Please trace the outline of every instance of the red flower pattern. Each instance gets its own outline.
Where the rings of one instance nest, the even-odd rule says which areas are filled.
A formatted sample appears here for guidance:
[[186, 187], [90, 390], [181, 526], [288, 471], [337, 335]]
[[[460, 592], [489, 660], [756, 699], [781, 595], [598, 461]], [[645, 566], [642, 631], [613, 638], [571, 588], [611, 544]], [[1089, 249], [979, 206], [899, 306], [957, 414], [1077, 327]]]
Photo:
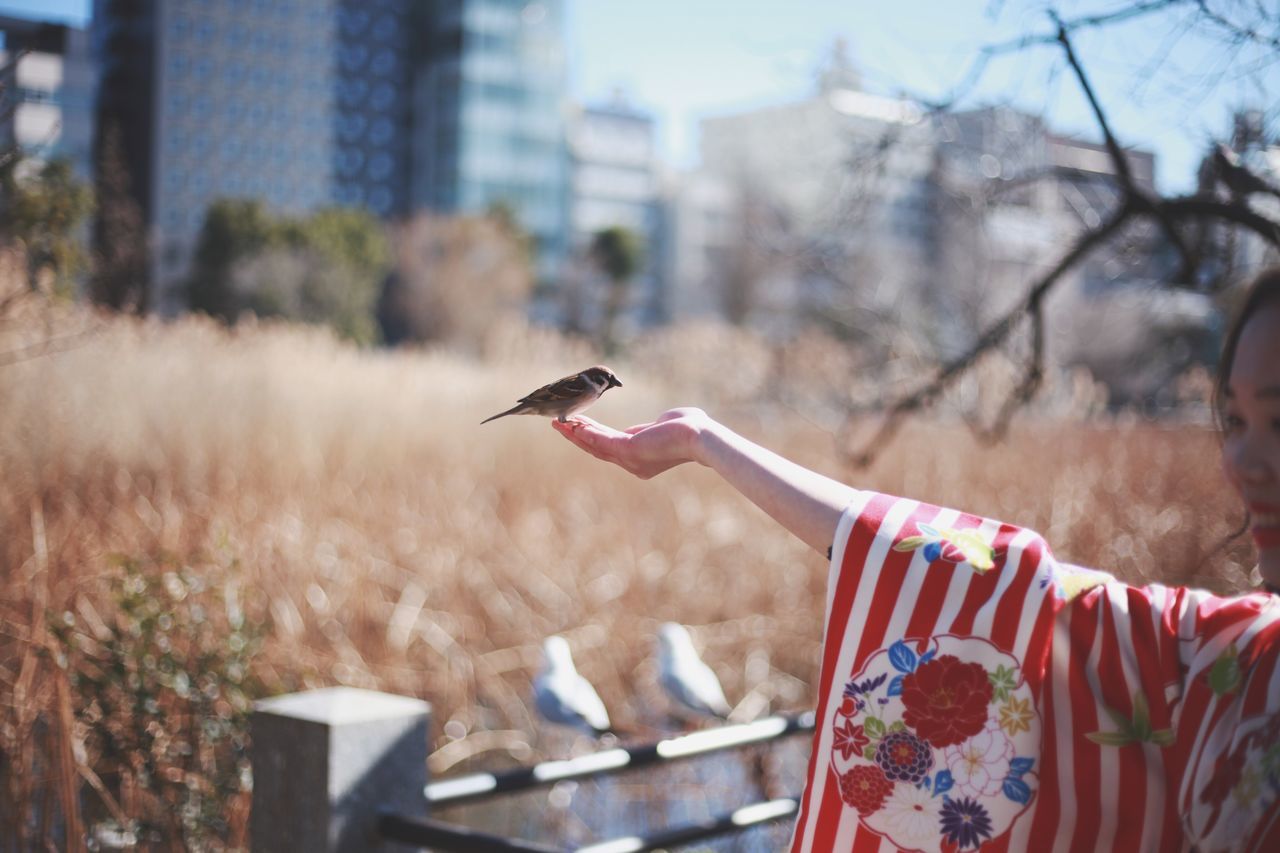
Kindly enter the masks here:
[[834, 729], [834, 743], [833, 748], [840, 751], [844, 760], [848, 760], [851, 755], [861, 755], [864, 749], [870, 742], [869, 737], [865, 734], [863, 725], [853, 725], [852, 720], [847, 720], [842, 728], [838, 726]]
[[979, 663], [965, 662], [952, 655], [942, 655], [921, 665], [903, 678], [901, 699], [905, 708], [903, 720], [920, 737], [938, 748], [960, 743], [982, 731], [986, 725], [993, 689], [985, 669]]
[[888, 780], [878, 766], [872, 765], [859, 765], [839, 777], [839, 786], [842, 800], [854, 808], [863, 816], [868, 816], [879, 810], [893, 789], [893, 783]]

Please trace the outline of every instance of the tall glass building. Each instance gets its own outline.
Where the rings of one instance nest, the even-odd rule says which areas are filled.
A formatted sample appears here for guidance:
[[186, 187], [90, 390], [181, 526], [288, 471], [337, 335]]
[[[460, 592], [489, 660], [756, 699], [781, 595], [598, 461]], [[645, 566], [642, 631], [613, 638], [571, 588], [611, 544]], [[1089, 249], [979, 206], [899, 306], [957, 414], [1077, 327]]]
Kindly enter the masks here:
[[539, 279], [550, 280], [559, 274], [568, 246], [568, 161], [565, 108], [567, 95], [563, 0], [426, 0], [424, 11], [426, 31], [420, 45], [415, 78], [413, 151], [413, 206], [478, 214], [498, 206], [508, 209], [536, 242]]
[[363, 207], [384, 218], [400, 218], [424, 207], [447, 212], [477, 212], [504, 205], [537, 241], [540, 273], [553, 276], [564, 246], [566, 197], [564, 132], [561, 107], [565, 84], [561, 0], [95, 0], [92, 26], [101, 75], [97, 120], [99, 148], [115, 138], [130, 172], [130, 184], [150, 230], [152, 305], [167, 314], [181, 310], [189, 263], [209, 203], [218, 198], [258, 198], [277, 214], [300, 214], [331, 205]]

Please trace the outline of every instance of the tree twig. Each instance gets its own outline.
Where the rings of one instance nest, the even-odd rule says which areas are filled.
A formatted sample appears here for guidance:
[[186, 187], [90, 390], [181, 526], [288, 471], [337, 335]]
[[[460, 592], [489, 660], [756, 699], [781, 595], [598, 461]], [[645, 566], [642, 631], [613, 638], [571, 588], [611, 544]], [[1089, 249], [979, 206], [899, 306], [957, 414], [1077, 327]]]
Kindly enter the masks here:
[[[1030, 47], [1052, 45], [1058, 42], [1058, 35], [1054, 33], [1034, 33], [1005, 41], [989, 44], [981, 48], [959, 83], [944, 98], [937, 100], [917, 99], [934, 111], [944, 111], [951, 108], [975, 86], [990, 62], [1000, 55], [1020, 52]], [[1066, 28], [1071, 31], [1094, 28], [1124, 21], [1196, 2], [1196, 0], [1147, 0], [1114, 11], [1082, 16], [1065, 21]]]
[[47, 339], [6, 351], [0, 352], [0, 368], [35, 359], [43, 356], [65, 352], [88, 343], [88, 340], [100, 330], [96, 325], [73, 333]]
[[1049, 13], [1058, 26], [1057, 38], [1098, 123], [1107, 149], [1127, 200], [1152, 213], [1163, 231], [1178, 252], [1183, 264], [1180, 281], [1193, 281], [1199, 260], [1170, 219], [1164, 214], [1149, 195], [1135, 184], [1130, 163], [1118, 142], [1106, 115], [1076, 54], [1065, 25], [1054, 11]]
[[842, 430], [845, 434], [839, 444], [841, 453], [856, 467], [864, 467], [872, 461], [880, 448], [898, 432], [905, 417], [932, 404], [984, 353], [1002, 344], [1009, 336], [1022, 316], [1037, 309], [1059, 279], [1100, 244], [1119, 230], [1134, 214], [1133, 206], [1123, 205], [1107, 220], [1094, 229], [1083, 234], [1057, 264], [1030, 287], [1025, 297], [984, 331], [966, 352], [940, 368], [930, 381], [915, 391], [899, 398], [888, 406], [875, 433], [855, 451], [848, 451], [847, 433], [852, 427], [848, 422]]

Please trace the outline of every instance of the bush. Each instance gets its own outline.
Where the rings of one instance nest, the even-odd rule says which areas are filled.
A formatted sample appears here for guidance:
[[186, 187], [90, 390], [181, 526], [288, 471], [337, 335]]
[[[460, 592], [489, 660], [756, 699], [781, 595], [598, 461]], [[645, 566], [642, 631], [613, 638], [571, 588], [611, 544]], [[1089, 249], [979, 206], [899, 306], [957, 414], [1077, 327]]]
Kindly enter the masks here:
[[329, 326], [342, 336], [363, 344], [376, 339], [374, 312], [379, 288], [387, 270], [388, 248], [379, 222], [365, 211], [336, 208], [324, 209], [304, 219], [274, 218], [255, 200], [218, 200], [210, 206], [199, 240], [187, 289], [190, 307], [231, 323], [243, 312]]
[[242, 845], [244, 839], [232, 838], [231, 815], [247, 809], [251, 780], [247, 741], [251, 686], [250, 664], [264, 637], [261, 626], [246, 618], [235, 573], [202, 565], [197, 569], [164, 559], [121, 560], [109, 580], [108, 603], [114, 609], [104, 618], [82, 597], [77, 612], [48, 615], [56, 663], [67, 673], [87, 763], [96, 769], [103, 786], [86, 816], [100, 835], [108, 832], [121, 839], [194, 849]]
[[440, 341], [475, 351], [495, 321], [521, 313], [534, 281], [525, 238], [500, 217], [446, 217], [421, 214], [401, 228], [396, 236], [397, 267], [381, 298], [378, 313], [385, 339], [390, 343]]

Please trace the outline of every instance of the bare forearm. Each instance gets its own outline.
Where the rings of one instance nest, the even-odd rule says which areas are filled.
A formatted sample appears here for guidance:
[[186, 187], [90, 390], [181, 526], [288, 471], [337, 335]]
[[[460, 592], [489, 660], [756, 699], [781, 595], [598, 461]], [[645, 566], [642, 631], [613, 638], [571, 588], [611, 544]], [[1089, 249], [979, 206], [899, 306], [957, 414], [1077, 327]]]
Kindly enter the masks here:
[[746, 439], [718, 423], [712, 422], [699, 431], [696, 459], [715, 471], [753, 503], [806, 543], [825, 554], [833, 539], [841, 514], [857, 492], [852, 488], [801, 466]]

